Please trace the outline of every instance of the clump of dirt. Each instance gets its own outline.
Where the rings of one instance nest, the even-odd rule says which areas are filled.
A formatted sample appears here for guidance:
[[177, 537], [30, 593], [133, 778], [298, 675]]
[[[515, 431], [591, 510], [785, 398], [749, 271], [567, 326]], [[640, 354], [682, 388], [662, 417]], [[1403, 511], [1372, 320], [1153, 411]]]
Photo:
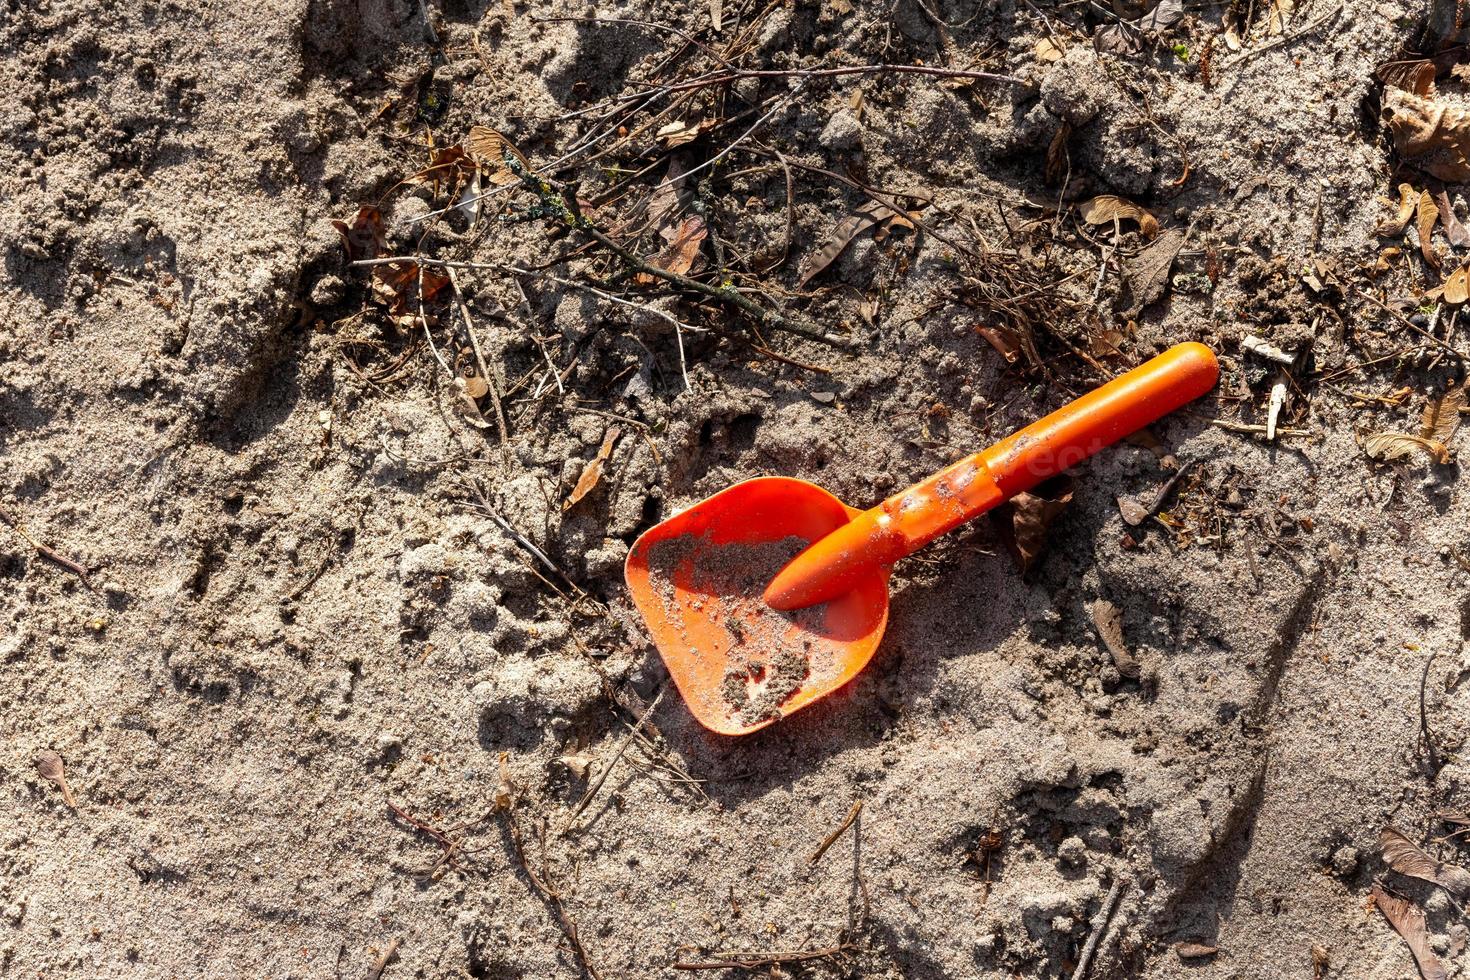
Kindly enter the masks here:
[[[670, 622], [684, 622], [691, 614], [712, 622], [721, 634], [721, 647], [696, 649], [697, 655], [726, 657], [729, 661], [720, 690], [723, 701], [745, 726], [782, 717], [781, 706], [797, 694], [812, 671], [813, 641], [825, 620], [827, 603], [791, 611], [774, 610], [762, 599], [765, 587], [785, 565], [811, 543], [798, 535], [771, 542], [714, 544], [706, 540], [683, 535], [654, 543], [647, 552], [650, 580]], [[686, 629], [684, 637], [693, 643]]]

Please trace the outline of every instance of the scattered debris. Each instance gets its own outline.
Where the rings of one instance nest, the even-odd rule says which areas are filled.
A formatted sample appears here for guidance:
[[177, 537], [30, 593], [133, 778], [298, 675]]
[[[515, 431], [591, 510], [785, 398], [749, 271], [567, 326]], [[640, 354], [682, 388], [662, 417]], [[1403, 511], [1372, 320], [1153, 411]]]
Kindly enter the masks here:
[[594, 489], [600, 482], [605, 465], [612, 453], [615, 444], [622, 431], [616, 426], [611, 426], [606, 431], [600, 447], [596, 455], [583, 469], [575, 486], [563, 505], [563, 511], [568, 510]]
[[1404, 875], [1431, 882], [1444, 888], [1456, 898], [1461, 899], [1470, 894], [1470, 872], [1458, 866], [1437, 861], [1412, 842], [1401, 832], [1391, 827], [1387, 827], [1380, 831], [1379, 842], [1384, 859], [1393, 870]]
[[1371, 890], [1371, 896], [1385, 918], [1406, 942], [1424, 980], [1447, 980], [1448, 973], [1431, 948], [1427, 930], [1425, 913], [1407, 899], [1392, 895], [1375, 883]]
[[1271, 389], [1268, 402], [1268, 412], [1266, 426], [1266, 438], [1268, 442], [1275, 440], [1280, 412], [1284, 406], [1287, 393], [1287, 379], [1284, 371], [1279, 371]]
[[1195, 461], [1189, 461], [1179, 468], [1156, 494], [1147, 502], [1141, 502], [1137, 498], [1121, 497], [1115, 498], [1124, 522], [1131, 527], [1136, 527], [1141, 525], [1160, 510], [1166, 503], [1169, 497], [1193, 466]]
[[664, 686], [658, 693], [639, 718], [633, 728], [622, 740], [594, 782], [587, 790], [574, 807], [560, 833], [564, 835], [571, 831], [580, 815], [597, 795], [610, 773], [645, 726], [662, 700], [668, 688]]
[[59, 754], [52, 750], [46, 749], [36, 755], [33, 761], [38, 772], [41, 776], [54, 784], [60, 789], [65, 803], [72, 809], [76, 809], [76, 803], [65, 777], [65, 770], [63, 761]]

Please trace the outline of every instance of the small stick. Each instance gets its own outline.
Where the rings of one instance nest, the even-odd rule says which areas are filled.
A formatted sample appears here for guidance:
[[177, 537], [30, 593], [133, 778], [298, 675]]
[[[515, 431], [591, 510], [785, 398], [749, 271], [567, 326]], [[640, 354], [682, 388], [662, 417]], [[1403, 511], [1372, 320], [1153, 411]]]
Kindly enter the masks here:
[[631, 744], [661, 701], [667, 688], [663, 688], [639, 718], [633, 728], [624, 738], [605, 767], [574, 808], [561, 832], [563, 836], [569, 832], [580, 815], [604, 785], [608, 776]]
[[1431, 666], [1435, 659], [1436, 654], [1431, 653], [1424, 667], [1419, 688], [1419, 711], [1421, 732], [1425, 743], [1429, 766], [1429, 778], [1431, 783], [1435, 780], [1440, 769], [1440, 765], [1432, 734], [1427, 723], [1426, 694], [1427, 680]]
[[[1226, 431], [1247, 434], [1260, 434], [1265, 435], [1268, 431], [1266, 425], [1240, 423], [1222, 419], [1215, 419], [1211, 424]], [[1311, 430], [1277, 427], [1274, 435], [1289, 437], [1312, 437], [1315, 433]]]
[[390, 942], [385, 950], [378, 958], [368, 972], [365, 980], [379, 980], [390, 961], [394, 957], [402, 943], [401, 937], [395, 937]]
[[446, 272], [452, 288], [467, 332], [480, 374], [486, 382], [494, 407], [498, 432], [502, 444], [508, 443], [508, 430], [495, 378], [490, 373], [483, 356], [482, 352], [465, 299], [458, 283], [454, 267], [448, 265]]
[[1346, 5], [1342, 4], [1296, 31], [1288, 35], [1284, 35], [1240, 55], [1225, 65], [1226, 68], [1235, 68], [1278, 46], [1293, 42], [1313, 32], [1334, 19], [1344, 12]]
[[1097, 915], [1093, 920], [1093, 928], [1079, 958], [1078, 965], [1072, 976], [1072, 980], [1081, 980], [1085, 977], [1100, 940], [1113, 915], [1122, 891], [1123, 879], [1119, 878], [1114, 881]]
[[17, 516], [0, 504], [0, 519], [6, 523], [38, 553], [43, 557], [78, 576], [87, 588], [94, 593], [98, 591], [91, 581], [87, 569], [79, 563], [60, 554], [32, 537]]
[[672, 969], [683, 971], [707, 971], [736, 969], [749, 970], [831, 958], [851, 949], [850, 944], [818, 950], [799, 952], [778, 952], [769, 954], [750, 952], [733, 952], [709, 954], [722, 959], [700, 962], [677, 962], [672, 965]]
[[808, 866], [815, 866], [824, 854], [847, 829], [854, 823], [862, 808], [862, 800], [858, 799], [853, 805], [840, 825], [828, 835], [812, 855], [807, 860]]
[[534, 889], [549, 906], [563, 932], [571, 944], [585, 973], [594, 980], [602, 980], [601, 975], [581, 942], [577, 925], [563, 905], [560, 893], [553, 888], [550, 883], [535, 871], [526, 855], [524, 843], [513, 808], [505, 810], [506, 824], [512, 844], [523, 870]]

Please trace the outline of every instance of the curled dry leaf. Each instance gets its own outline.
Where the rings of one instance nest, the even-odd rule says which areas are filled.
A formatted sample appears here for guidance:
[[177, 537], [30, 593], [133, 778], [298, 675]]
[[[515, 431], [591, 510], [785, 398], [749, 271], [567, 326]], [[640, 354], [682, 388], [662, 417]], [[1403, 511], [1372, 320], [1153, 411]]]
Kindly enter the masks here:
[[1412, 455], [1417, 451], [1422, 451], [1433, 459], [1435, 463], [1444, 464], [1451, 462], [1453, 455], [1450, 449], [1442, 443], [1435, 440], [1411, 434], [1391, 432], [1376, 432], [1368, 434], [1364, 443], [1365, 452], [1373, 459], [1386, 462], [1402, 459]]
[[1435, 201], [1438, 206], [1441, 225], [1449, 242], [1456, 247], [1464, 247], [1470, 244], [1470, 233], [1459, 221], [1454, 211], [1453, 205], [1447, 193], [1442, 190], [1435, 194]]
[[509, 811], [514, 803], [514, 787], [511, 777], [508, 752], [502, 751], [499, 756], [499, 776], [493, 799], [492, 811], [497, 812]]
[[64, 764], [59, 754], [47, 748], [36, 755], [33, 761], [38, 772], [41, 776], [54, 784], [61, 790], [64, 801], [69, 808], [76, 809], [76, 803], [65, 777]]
[[584, 468], [573, 490], [563, 505], [564, 511], [572, 507], [596, 487], [601, 479], [606, 462], [610, 458], [615, 444], [620, 434], [620, 429], [614, 425], [607, 430], [597, 454]]
[[1015, 364], [1026, 352], [1025, 339], [1017, 332], [1005, 326], [980, 326], [975, 329], [1003, 358], [1009, 364]]
[[1023, 575], [1030, 571], [1046, 549], [1048, 530], [1060, 517], [1072, 500], [1075, 481], [1069, 476], [1063, 475], [1048, 479], [1027, 492], [1020, 493], [992, 512], [1000, 536], [1015, 560]]
[[1458, 866], [1437, 861], [1393, 827], [1387, 827], [1380, 831], [1379, 840], [1380, 848], [1385, 860], [1393, 870], [1401, 874], [1434, 883], [1444, 888], [1457, 898], [1461, 898], [1470, 893], [1470, 873]]
[[1389, 894], [1381, 886], [1374, 884], [1371, 891], [1373, 900], [1387, 921], [1406, 942], [1424, 980], [1446, 980], [1448, 973], [1431, 948], [1427, 930], [1425, 913], [1406, 899]]
[[1060, 184], [1066, 177], [1068, 169], [1068, 159], [1067, 142], [1071, 133], [1071, 126], [1063, 121], [1048, 146], [1044, 174], [1045, 181], [1050, 185]]
[[557, 760], [564, 767], [577, 779], [586, 779], [594, 760], [593, 756], [583, 753], [577, 753], [560, 756]]
[[333, 220], [332, 224], [342, 238], [349, 262], [380, 257], [386, 246], [382, 213], [377, 207], [363, 206], [350, 224], [339, 220]]
[[[1400, 198], [1395, 215], [1380, 222], [1375, 229], [1375, 234], [1387, 237], [1396, 237], [1403, 234], [1413, 217], [1420, 196], [1409, 183], [1401, 183], [1398, 188]], [[1385, 199], [1379, 198], [1386, 203], [1390, 203]]]
[[1381, 251], [1375, 263], [1368, 271], [1370, 276], [1377, 277], [1391, 270], [1393, 266], [1402, 255], [1402, 249], [1395, 247], [1388, 247]]
[[471, 127], [465, 141], [464, 151], [470, 160], [479, 165], [486, 180], [493, 184], [500, 186], [516, 183], [520, 178], [510, 169], [508, 158], [512, 158], [528, 173], [534, 172], [525, 156], [505, 137], [494, 129], [481, 125]]
[[1447, 446], [1453, 439], [1460, 425], [1460, 414], [1466, 403], [1464, 386], [1450, 388], [1444, 395], [1437, 398], [1431, 398], [1423, 414], [1420, 435]]
[[684, 145], [693, 141], [719, 124], [720, 120], [716, 119], [704, 119], [698, 122], [675, 121], [660, 128], [656, 133], [656, 137], [663, 142], [666, 148], [673, 148]]
[[1128, 648], [1124, 635], [1122, 611], [1114, 604], [1105, 599], [1098, 599], [1090, 605], [1089, 612], [1100, 637], [1111, 656], [1115, 667], [1122, 676], [1135, 679], [1139, 677], [1141, 672], [1140, 663]]
[[[695, 213], [684, 217], [678, 224], [661, 229], [661, 235], [668, 243], [666, 247], [648, 260], [649, 264], [676, 274], [685, 274], [691, 271], [700, 255], [700, 249], [707, 236], [707, 227], [703, 218]], [[653, 284], [658, 281], [657, 277], [641, 272], [634, 280], [643, 285]]]
[[[416, 262], [405, 260], [383, 263], [372, 267], [371, 291], [374, 299], [386, 307], [391, 321], [401, 329], [411, 329], [416, 325], [421, 305], [429, 303], [449, 283], [449, 279], [435, 268], [425, 267], [421, 270]], [[426, 320], [433, 321], [425, 312]]]
[[1427, 190], [1420, 193], [1417, 203], [1417, 229], [1421, 254], [1431, 267], [1438, 269], [1442, 262], [1432, 243], [1432, 234], [1440, 214], [1431, 194]]
[[1113, 195], [1102, 195], [1093, 198], [1081, 206], [1081, 213], [1083, 220], [1092, 225], [1112, 224], [1115, 220], [1131, 220], [1136, 222], [1145, 238], [1152, 240], [1159, 234], [1159, 224], [1156, 218], [1144, 208], [1124, 198]]

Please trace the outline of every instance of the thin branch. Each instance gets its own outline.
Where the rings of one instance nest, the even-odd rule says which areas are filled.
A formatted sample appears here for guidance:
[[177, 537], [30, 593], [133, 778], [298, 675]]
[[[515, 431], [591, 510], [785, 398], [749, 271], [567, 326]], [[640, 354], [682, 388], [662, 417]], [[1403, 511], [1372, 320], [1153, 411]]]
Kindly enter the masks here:
[[824, 854], [849, 827], [855, 822], [862, 809], [862, 800], [858, 799], [853, 805], [841, 824], [827, 836], [813, 854], [809, 857], [807, 862], [809, 866], [815, 866]]
[[662, 688], [640, 717], [633, 728], [623, 739], [605, 767], [575, 806], [561, 832], [563, 836], [569, 832], [580, 815], [600, 790], [611, 772], [662, 700], [667, 688]]
[[77, 576], [87, 589], [94, 592], [98, 591], [91, 581], [87, 569], [79, 563], [62, 555], [39, 541], [30, 534], [17, 516], [0, 505], [0, 519], [6, 523], [40, 555]]

